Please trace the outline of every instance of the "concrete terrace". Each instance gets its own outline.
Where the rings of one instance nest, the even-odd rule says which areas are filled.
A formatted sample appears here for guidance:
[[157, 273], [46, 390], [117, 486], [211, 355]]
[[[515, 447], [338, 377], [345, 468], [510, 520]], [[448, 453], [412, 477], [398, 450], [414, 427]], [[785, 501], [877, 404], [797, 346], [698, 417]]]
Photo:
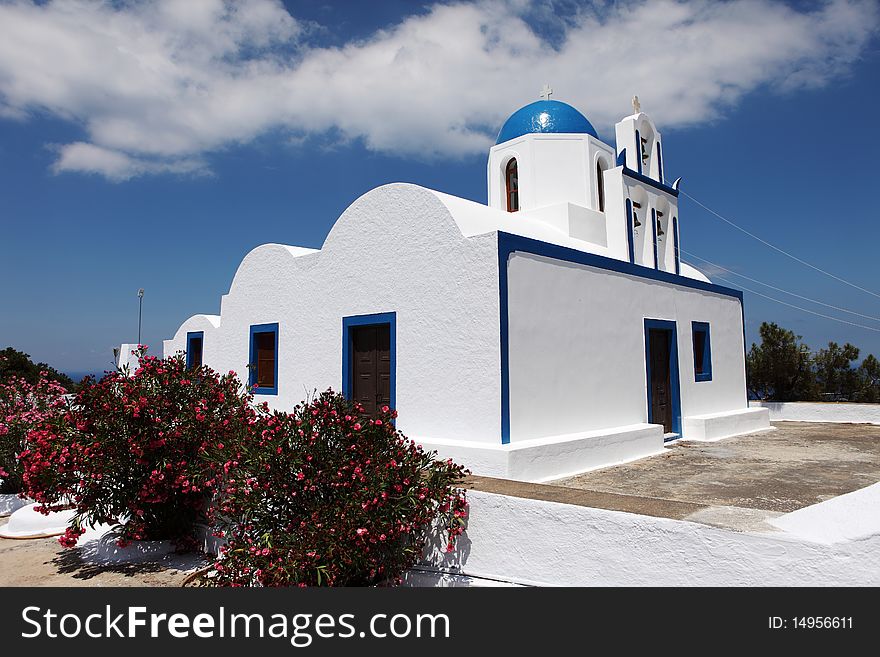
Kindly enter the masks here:
[[467, 485], [475, 490], [527, 498], [690, 521], [742, 531], [778, 531], [765, 520], [880, 482], [880, 426], [860, 424], [774, 422], [776, 430], [710, 442], [677, 441], [668, 445], [663, 454], [620, 465], [600, 469], [545, 484], [535, 484], [472, 476]]

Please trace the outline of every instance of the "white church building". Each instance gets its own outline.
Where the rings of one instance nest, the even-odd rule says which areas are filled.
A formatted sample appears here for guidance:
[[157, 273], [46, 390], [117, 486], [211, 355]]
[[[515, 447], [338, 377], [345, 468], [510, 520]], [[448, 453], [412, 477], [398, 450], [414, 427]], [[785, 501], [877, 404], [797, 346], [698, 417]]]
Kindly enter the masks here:
[[256, 398], [280, 409], [290, 409], [314, 390], [337, 389], [371, 409], [387, 404], [399, 410], [398, 428], [407, 436], [480, 474], [532, 481], [546, 480], [658, 453], [671, 439], [710, 440], [769, 428], [768, 410], [747, 406], [742, 292], [717, 285], [680, 259], [681, 225], [678, 208], [678, 180], [670, 184], [664, 173], [662, 135], [634, 98], [634, 113], [616, 124], [616, 147], [607, 145], [579, 110], [548, 97], [520, 108], [505, 122], [487, 159], [488, 206], [410, 184], [387, 184], [362, 195], [339, 217], [320, 249], [266, 243], [246, 254], [221, 302], [219, 315], [194, 314], [164, 344], [165, 356], [185, 350], [190, 364], [203, 363], [220, 372], [234, 370], [254, 387]]

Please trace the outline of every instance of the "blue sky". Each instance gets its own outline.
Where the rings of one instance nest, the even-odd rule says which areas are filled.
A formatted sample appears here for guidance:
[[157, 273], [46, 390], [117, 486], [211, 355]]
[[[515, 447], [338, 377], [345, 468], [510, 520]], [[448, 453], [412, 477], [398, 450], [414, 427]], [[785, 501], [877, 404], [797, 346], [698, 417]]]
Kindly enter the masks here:
[[[545, 81], [555, 88], [554, 98], [576, 105], [612, 144], [612, 123], [630, 111], [629, 99], [635, 92], [663, 132], [667, 177], [683, 176], [683, 190], [747, 229], [813, 263], [880, 295], [876, 252], [880, 231], [875, 200], [880, 138], [873, 115], [880, 103], [880, 56], [876, 2], [780, 3], [769, 0], [598, 4], [491, 0], [460, 4], [365, 3], [189, 2], [92, 3], [84, 0], [0, 3], [0, 347], [11, 345], [66, 372], [109, 368], [114, 345], [137, 339], [137, 288], [145, 287], [143, 341], [158, 351], [185, 318], [196, 312], [216, 313], [241, 258], [257, 244], [273, 242], [319, 247], [338, 215], [361, 193], [387, 182], [408, 181], [485, 203], [486, 153], [506, 115], [535, 98]], [[880, 300], [801, 266], [730, 228], [684, 197], [679, 211], [683, 249], [720, 265], [808, 297], [880, 319]], [[798, 332], [814, 348], [835, 339], [880, 355], [880, 332], [819, 318], [745, 292], [749, 342], [761, 321], [775, 321]], [[730, 276], [732, 280], [800, 306], [880, 329], [880, 323], [814, 305]]]

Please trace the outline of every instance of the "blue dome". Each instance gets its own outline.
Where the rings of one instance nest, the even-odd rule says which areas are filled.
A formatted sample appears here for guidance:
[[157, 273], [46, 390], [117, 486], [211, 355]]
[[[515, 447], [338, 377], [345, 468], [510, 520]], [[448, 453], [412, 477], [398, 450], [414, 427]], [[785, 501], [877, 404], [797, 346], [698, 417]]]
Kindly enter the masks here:
[[511, 115], [504, 124], [497, 137], [496, 145], [526, 134], [535, 133], [586, 133], [598, 138], [596, 131], [588, 119], [575, 108], [563, 102], [552, 100], [539, 100], [521, 108]]

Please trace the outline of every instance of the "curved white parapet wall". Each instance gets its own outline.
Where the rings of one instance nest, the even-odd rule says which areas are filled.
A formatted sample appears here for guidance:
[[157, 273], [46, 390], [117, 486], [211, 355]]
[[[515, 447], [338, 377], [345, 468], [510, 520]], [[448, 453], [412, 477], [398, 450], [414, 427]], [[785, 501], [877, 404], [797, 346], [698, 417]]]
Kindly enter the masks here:
[[0, 518], [8, 516], [19, 509], [33, 503], [33, 500], [20, 498], [18, 494], [0, 494]]
[[203, 362], [217, 372], [236, 371], [242, 381], [248, 380], [250, 325], [273, 323], [279, 324], [278, 395], [257, 395], [257, 402], [267, 401], [272, 408], [291, 409], [314, 390], [342, 389], [343, 317], [396, 312], [396, 406], [402, 411], [397, 425], [407, 436], [499, 444], [500, 440], [500, 370], [498, 268], [497, 239], [493, 234], [465, 238], [449, 208], [435, 193], [415, 185], [395, 184], [376, 188], [356, 200], [335, 223], [320, 251], [274, 244], [259, 246], [244, 258], [221, 305], [221, 321], [213, 330], [191, 317], [164, 346], [166, 355], [185, 348], [187, 331], [204, 330]]
[[42, 514], [34, 510], [39, 504], [33, 503], [19, 509], [10, 515], [7, 524], [0, 528], [0, 537], [17, 539], [34, 538], [44, 538], [64, 534], [75, 513], [74, 510], [68, 510], [56, 512], [52, 512], [47, 515]]
[[196, 314], [187, 319], [179, 328], [172, 339], [163, 341], [163, 357], [171, 357], [178, 351], [185, 351], [187, 343], [187, 332], [202, 332], [206, 344], [210, 345], [214, 342], [211, 338], [215, 335], [221, 324], [221, 317], [217, 315]]

